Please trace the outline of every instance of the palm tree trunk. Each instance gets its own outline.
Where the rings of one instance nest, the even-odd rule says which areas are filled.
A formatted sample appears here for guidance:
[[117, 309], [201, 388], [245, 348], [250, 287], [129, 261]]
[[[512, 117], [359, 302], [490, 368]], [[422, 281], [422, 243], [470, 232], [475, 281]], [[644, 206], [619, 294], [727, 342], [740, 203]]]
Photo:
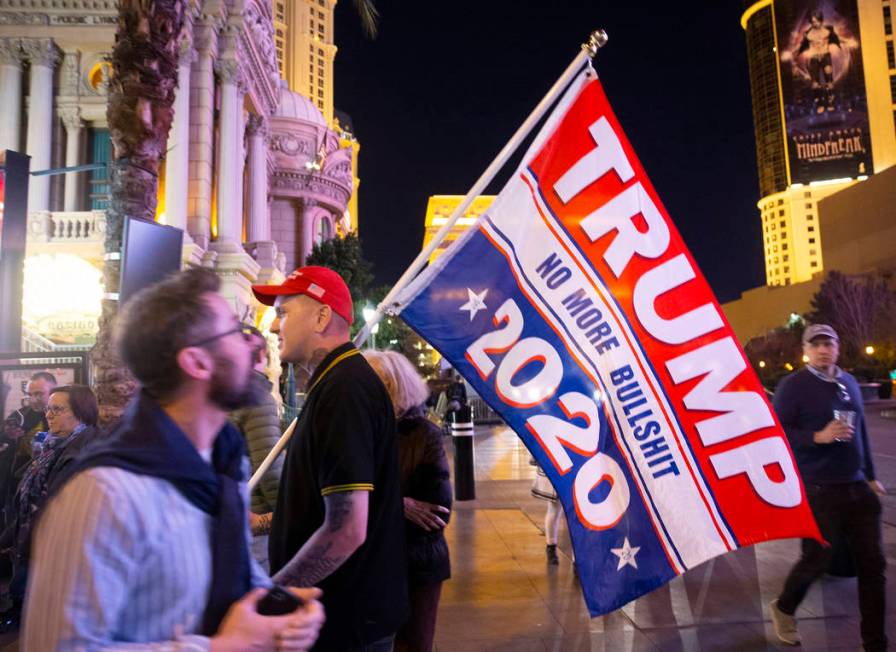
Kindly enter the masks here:
[[[111, 172], [111, 203], [106, 215], [105, 253], [120, 254], [125, 217], [154, 220], [157, 202], [158, 174], [164, 155], [171, 123], [178, 76], [178, 45], [187, 8], [186, 0], [119, 0], [119, 19], [112, 56], [112, 74], [109, 86], [107, 116], [113, 148], [114, 161]], [[95, 388], [100, 407], [101, 422], [106, 426], [118, 419], [136, 387], [136, 382], [121, 362], [113, 344], [113, 330], [119, 302], [104, 297], [96, 344], [91, 355], [95, 370]], [[119, 287], [120, 260], [107, 255], [104, 265], [105, 292], [117, 295]]]

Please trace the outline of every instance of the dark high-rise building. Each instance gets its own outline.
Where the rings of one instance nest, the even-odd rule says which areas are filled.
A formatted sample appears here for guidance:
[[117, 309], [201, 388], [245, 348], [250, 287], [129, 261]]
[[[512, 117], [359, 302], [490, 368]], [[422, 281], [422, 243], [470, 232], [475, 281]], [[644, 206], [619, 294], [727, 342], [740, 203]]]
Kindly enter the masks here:
[[747, 3], [740, 22], [746, 34], [756, 144], [764, 254], [768, 285], [785, 285], [807, 280], [823, 269], [822, 242], [816, 202], [896, 163], [896, 61], [894, 57], [892, 5], [896, 0], [762, 0]]

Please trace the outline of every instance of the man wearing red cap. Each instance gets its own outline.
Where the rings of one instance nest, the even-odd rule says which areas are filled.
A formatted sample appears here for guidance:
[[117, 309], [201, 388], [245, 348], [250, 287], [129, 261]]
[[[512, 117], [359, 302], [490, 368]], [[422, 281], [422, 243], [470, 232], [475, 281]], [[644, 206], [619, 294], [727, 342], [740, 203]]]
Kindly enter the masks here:
[[393, 410], [386, 388], [348, 338], [353, 317], [351, 295], [340, 275], [326, 268], [310, 266], [297, 269], [279, 286], [252, 286], [256, 297], [265, 305], [274, 305], [278, 314], [270, 330], [278, 336], [281, 360], [303, 366], [310, 374], [305, 401], [294, 435], [287, 450], [269, 541], [270, 568], [275, 580], [281, 584], [322, 587], [327, 619], [315, 650], [391, 651], [394, 634], [407, 617], [403, 517]]

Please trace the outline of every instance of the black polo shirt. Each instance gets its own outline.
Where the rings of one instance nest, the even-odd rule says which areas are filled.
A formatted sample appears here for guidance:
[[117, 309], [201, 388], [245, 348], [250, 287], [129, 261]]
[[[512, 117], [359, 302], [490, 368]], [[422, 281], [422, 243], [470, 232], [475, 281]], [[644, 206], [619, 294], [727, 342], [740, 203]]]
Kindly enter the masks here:
[[315, 650], [341, 650], [372, 642], [396, 632], [407, 618], [406, 567], [403, 511], [399, 480], [396, 432], [393, 408], [385, 387], [357, 349], [349, 342], [329, 353], [316, 369], [309, 382], [309, 391], [293, 437], [288, 445], [269, 542], [270, 567], [272, 575], [282, 568], [325, 521], [324, 496], [335, 492], [358, 490], [370, 491], [366, 542], [339, 568], [320, 583], [327, 618]]

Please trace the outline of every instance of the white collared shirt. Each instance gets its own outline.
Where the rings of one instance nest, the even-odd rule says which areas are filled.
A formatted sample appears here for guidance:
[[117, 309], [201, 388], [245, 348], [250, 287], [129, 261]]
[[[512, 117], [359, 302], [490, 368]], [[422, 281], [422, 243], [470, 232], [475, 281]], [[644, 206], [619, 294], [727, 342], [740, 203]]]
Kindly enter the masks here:
[[[23, 652], [117, 650], [140, 651], [209, 650], [209, 639], [198, 635], [212, 580], [211, 517], [193, 505], [170, 482], [154, 477], [136, 474], [117, 468], [97, 467], [76, 475], [47, 506], [33, 537], [21, 648]], [[270, 586], [270, 580], [252, 559], [252, 586]], [[244, 483], [243, 498], [247, 505]]]

